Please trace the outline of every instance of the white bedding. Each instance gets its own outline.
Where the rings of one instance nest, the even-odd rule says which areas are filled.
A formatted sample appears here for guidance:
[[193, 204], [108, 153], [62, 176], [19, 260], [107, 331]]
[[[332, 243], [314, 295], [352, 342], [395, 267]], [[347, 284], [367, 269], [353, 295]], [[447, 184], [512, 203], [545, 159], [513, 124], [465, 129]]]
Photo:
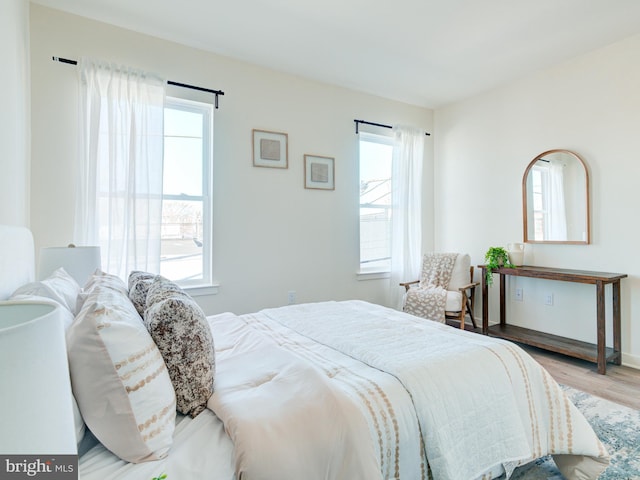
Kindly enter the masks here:
[[608, 455], [588, 423], [546, 371], [526, 353], [512, 343], [451, 328], [435, 322], [426, 322], [401, 312], [358, 301], [328, 302], [264, 310], [255, 316], [262, 321], [274, 321], [318, 342], [359, 360], [372, 367], [392, 374], [400, 381], [410, 394], [419, 419], [428, 459], [434, 478], [451, 479], [478, 479], [501, 465], [509, 475], [517, 465], [553, 453], [560, 469], [567, 478], [596, 478], [608, 463]]
[[[170, 455], [162, 461], [135, 465], [124, 464], [99, 445], [80, 459], [81, 479], [148, 480], [164, 471], [169, 478], [234, 480], [234, 470], [242, 473], [238, 480], [303, 478], [426, 479], [430, 468], [435, 479], [461, 479], [488, 478], [551, 452], [567, 478], [593, 479], [605, 468], [609, 458], [589, 425], [543, 368], [512, 343], [466, 332], [364, 302], [350, 301], [289, 306], [245, 315], [221, 314], [209, 318], [216, 346], [216, 386], [206, 411], [195, 419], [180, 417]], [[334, 450], [319, 443], [336, 434]], [[307, 411], [301, 400], [306, 396], [314, 408]]]
[[169, 455], [161, 460], [136, 464], [125, 462], [117, 457], [100, 444], [90, 450], [79, 459], [79, 479], [84, 480], [149, 480], [163, 473], [167, 473], [167, 480], [235, 480], [233, 460], [233, 444], [225, 432], [222, 422], [210, 410], [205, 410], [194, 419], [179, 414], [174, 432], [174, 441]]
[[[208, 405], [225, 423], [237, 447], [235, 452], [237, 469], [245, 474], [246, 479], [344, 478], [370, 480], [381, 478], [419, 479], [424, 477], [426, 470], [418, 424], [414, 410], [396, 407], [412, 404], [408, 393], [394, 377], [297, 334], [259, 314], [236, 316], [229, 314], [210, 318], [216, 345], [217, 372], [215, 389]], [[341, 459], [332, 452], [322, 452], [322, 441], [331, 436], [364, 461], [362, 470], [347, 475], [323, 476], [324, 471], [312, 467], [313, 462], [323, 461], [328, 469], [336, 466]], [[344, 430], [334, 424], [339, 419], [344, 425], [364, 422], [365, 430], [356, 433], [361, 442], [360, 451], [343, 438]], [[332, 400], [331, 409], [314, 404], [307, 411], [301, 397], [311, 398], [319, 392]], [[253, 429], [248, 421], [238, 426], [236, 420], [256, 410], [255, 416], [262, 424]], [[262, 475], [264, 466], [255, 458], [271, 458], [266, 467], [272, 475]], [[315, 369], [314, 381], [309, 385], [306, 374], [310, 365]], [[330, 422], [337, 427], [333, 431], [321, 428], [322, 422]], [[293, 476], [280, 476], [270, 467], [277, 467]], [[314, 460], [309, 460], [310, 448], [321, 452]], [[318, 372], [325, 377], [324, 385], [318, 386]], [[263, 448], [262, 454], [251, 450], [248, 445]], [[290, 358], [286, 367], [278, 368], [278, 363]], [[371, 461], [375, 461], [375, 473], [371, 472]], [[341, 397], [340, 404], [332, 399]], [[302, 476], [292, 473], [305, 472]], [[323, 435], [317, 437], [319, 429]], [[372, 451], [374, 458], [368, 458]], [[244, 364], [242, 368], [232, 368]]]
[[248, 328], [243, 318], [229, 315], [211, 319], [212, 329], [216, 336], [217, 366], [215, 390], [207, 405], [225, 423], [225, 428], [234, 443], [236, 474], [241, 480], [276, 479], [293, 479], [318, 480], [331, 479], [374, 480], [382, 478], [365, 419], [358, 410], [358, 405], [340, 390], [317, 366], [300, 358], [287, 348], [280, 347], [273, 338], [256, 329]]

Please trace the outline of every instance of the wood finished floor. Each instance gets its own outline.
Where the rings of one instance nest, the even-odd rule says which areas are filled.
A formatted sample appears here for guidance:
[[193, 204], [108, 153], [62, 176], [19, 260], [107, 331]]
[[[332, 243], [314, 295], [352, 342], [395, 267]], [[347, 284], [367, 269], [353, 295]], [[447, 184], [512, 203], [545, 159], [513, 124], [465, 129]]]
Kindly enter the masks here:
[[607, 375], [598, 375], [596, 364], [527, 346], [521, 346], [532, 356], [552, 375], [557, 382], [634, 409], [640, 410], [640, 370], [629, 367], [607, 364]]

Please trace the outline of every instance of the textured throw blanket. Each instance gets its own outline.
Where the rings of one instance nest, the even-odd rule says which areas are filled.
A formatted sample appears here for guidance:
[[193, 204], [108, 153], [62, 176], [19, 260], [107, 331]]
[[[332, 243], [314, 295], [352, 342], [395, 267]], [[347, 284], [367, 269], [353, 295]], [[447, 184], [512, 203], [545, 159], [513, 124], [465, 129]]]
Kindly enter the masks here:
[[447, 291], [454, 265], [458, 254], [454, 253], [426, 253], [423, 258], [422, 270], [419, 288], [411, 288], [406, 294], [404, 309], [406, 313], [433, 320], [441, 323], [445, 323], [445, 310]]
[[[306, 337], [397, 378], [410, 395], [417, 416], [429, 466], [435, 479], [465, 479], [490, 478], [503, 469], [509, 477], [515, 467], [551, 453], [566, 479], [595, 480], [608, 464], [608, 454], [586, 420], [547, 372], [524, 351], [510, 342], [455, 329], [433, 322], [424, 322], [404, 313], [357, 301], [299, 305], [265, 310], [255, 315], [256, 320], [277, 322]], [[416, 475], [402, 478], [421, 478]]]

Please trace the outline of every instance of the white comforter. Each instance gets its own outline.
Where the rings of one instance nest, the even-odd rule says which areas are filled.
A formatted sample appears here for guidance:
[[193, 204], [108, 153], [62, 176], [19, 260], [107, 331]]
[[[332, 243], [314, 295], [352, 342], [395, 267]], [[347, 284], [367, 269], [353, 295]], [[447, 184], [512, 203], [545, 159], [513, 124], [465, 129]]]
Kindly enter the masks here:
[[274, 479], [368, 479], [374, 480], [382, 478], [364, 420], [351, 400], [333, 388], [328, 379], [323, 373], [261, 333], [247, 327], [239, 317], [218, 317], [212, 323], [216, 341], [218, 364], [216, 375], [215, 393], [207, 404], [223, 421], [227, 432], [234, 442], [236, 473], [239, 480]]
[[492, 475], [504, 469], [509, 475], [515, 467], [551, 452], [566, 478], [595, 479], [608, 463], [608, 455], [588, 424], [544, 369], [514, 344], [451, 328], [360, 301], [320, 303], [278, 308], [238, 317], [228, 314], [211, 318], [217, 358], [216, 390], [209, 403], [234, 442], [236, 469], [242, 479], [262, 479], [397, 478], [412, 479], [426, 478], [429, 467], [435, 479], [474, 479]]

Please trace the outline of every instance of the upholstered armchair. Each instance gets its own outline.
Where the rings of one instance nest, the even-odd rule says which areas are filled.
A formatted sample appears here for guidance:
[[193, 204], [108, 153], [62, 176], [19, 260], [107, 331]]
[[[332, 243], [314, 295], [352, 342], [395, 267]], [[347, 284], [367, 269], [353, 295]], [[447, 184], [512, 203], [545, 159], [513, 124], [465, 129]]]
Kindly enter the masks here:
[[403, 309], [407, 313], [452, 325], [459, 325], [461, 329], [465, 329], [465, 315], [469, 315], [474, 328], [478, 328], [473, 313], [475, 288], [480, 284], [473, 281], [473, 268], [470, 264], [470, 256], [466, 254], [444, 253], [428, 253], [424, 255], [421, 276], [419, 280], [400, 283], [406, 290]]

